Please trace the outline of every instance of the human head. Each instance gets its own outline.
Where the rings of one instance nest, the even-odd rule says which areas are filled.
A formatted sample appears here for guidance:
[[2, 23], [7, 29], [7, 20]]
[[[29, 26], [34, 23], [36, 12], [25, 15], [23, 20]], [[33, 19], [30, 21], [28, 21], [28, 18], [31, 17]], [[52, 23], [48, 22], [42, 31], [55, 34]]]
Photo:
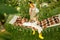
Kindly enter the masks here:
[[24, 18], [22, 18], [22, 23], [26, 22], [26, 19]]
[[34, 5], [32, 1], [29, 1], [30, 7], [34, 7]]

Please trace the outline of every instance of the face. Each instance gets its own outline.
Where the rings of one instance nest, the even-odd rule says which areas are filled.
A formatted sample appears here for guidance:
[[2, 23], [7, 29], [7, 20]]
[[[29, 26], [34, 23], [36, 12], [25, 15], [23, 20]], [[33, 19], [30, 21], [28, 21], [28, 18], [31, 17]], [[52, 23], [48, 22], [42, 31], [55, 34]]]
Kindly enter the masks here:
[[22, 20], [22, 23], [26, 22], [25, 21], [24, 17]]

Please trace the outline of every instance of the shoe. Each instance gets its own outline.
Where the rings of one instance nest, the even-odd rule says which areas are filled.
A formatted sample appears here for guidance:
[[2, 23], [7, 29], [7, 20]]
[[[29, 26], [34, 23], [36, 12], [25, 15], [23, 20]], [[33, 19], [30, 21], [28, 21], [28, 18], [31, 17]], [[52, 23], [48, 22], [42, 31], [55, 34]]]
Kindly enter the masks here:
[[43, 38], [42, 33], [40, 33], [39, 36], [40, 39], [44, 39], [44, 36]]
[[34, 29], [32, 34], [35, 35], [35, 31]]

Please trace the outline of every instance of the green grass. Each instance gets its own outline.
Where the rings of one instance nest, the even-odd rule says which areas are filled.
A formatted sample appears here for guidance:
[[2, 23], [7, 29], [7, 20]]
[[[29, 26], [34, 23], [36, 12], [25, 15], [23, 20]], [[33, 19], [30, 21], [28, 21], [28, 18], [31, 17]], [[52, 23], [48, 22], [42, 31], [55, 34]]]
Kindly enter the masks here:
[[[13, 16], [15, 14], [20, 16], [25, 17], [29, 19], [29, 7], [28, 0], [24, 1], [26, 0], [22, 1], [23, 0], [20, 1], [20, 5], [19, 8], [20, 6], [20, 11], [18, 13], [15, 7], [18, 7], [16, 6], [17, 2], [15, 0], [13, 1], [14, 0], [10, 0], [14, 2], [9, 3], [7, 0], [5, 1], [4, 0], [2, 1], [1, 1], [0, 5], [1, 3], [0, 8], [0, 13], [3, 14], [5, 13], [9, 16], [6, 16], [6, 22], [4, 26], [6, 30], [5, 32], [0, 32], [0, 40], [42, 40], [40, 39], [39, 39], [37, 30], [35, 35], [32, 35], [32, 30], [31, 29], [23, 28], [19, 26], [15, 26], [11, 25], [8, 23]], [[55, 2], [52, 0], [41, 0], [35, 1], [37, 0], [32, 0], [33, 2], [37, 4], [37, 8], [38, 8], [40, 12], [38, 13], [39, 19], [38, 17], [39, 21], [40, 21], [44, 19], [48, 18], [55, 15], [60, 14], [60, 0], [56, 2]], [[44, 40], [60, 40], [60, 24], [59, 26], [55, 26], [50, 28], [47, 28], [42, 31], [44, 38]], [[48, 2], [49, 4], [51, 6], [47, 7], [41, 7], [41, 9], [39, 5], [44, 2]], [[10, 3], [11, 5], [10, 7], [9, 5]], [[7, 2], [5, 3], [3, 2]], [[8, 4], [6, 5], [4, 4]], [[51, 3], [49, 3], [49, 2], [50, 2]], [[14, 5], [15, 5], [15, 6], [14, 7]], [[7, 18], [8, 18], [8, 19], [7, 20]]]
[[[7, 27], [5, 27], [7, 31], [8, 32], [9, 32], [11, 36], [8, 37], [11, 37], [11, 40], [42, 40], [40, 39], [39, 39], [37, 30], [35, 35], [32, 35], [32, 30], [31, 29], [23, 28], [19, 26], [15, 26], [8, 24], [4, 25]], [[44, 29], [42, 32], [44, 37], [44, 40], [60, 40], [59, 36], [60, 38], [60, 26], [55, 26], [53, 27]], [[6, 35], [5, 34], [5, 36], [6, 36]]]

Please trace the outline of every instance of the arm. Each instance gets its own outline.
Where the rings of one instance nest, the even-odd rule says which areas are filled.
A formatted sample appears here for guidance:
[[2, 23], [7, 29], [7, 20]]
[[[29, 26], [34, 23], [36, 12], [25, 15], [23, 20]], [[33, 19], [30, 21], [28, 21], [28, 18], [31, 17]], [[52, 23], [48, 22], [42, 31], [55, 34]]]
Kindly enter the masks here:
[[31, 15], [32, 14], [31, 7], [29, 10], [29, 15]]

